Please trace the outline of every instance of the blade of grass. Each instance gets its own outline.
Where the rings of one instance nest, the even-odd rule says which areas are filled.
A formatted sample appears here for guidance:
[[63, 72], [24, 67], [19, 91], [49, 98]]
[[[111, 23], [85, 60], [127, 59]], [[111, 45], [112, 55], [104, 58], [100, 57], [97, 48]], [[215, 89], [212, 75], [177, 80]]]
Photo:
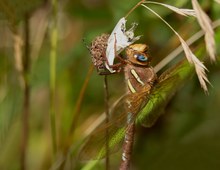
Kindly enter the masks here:
[[51, 40], [50, 59], [50, 122], [52, 139], [53, 153], [54, 158], [57, 150], [56, 132], [56, 128], [55, 109], [55, 93], [56, 75], [56, 67], [57, 49], [57, 38], [58, 34], [57, 25], [57, 0], [52, 0], [52, 21], [51, 36]]

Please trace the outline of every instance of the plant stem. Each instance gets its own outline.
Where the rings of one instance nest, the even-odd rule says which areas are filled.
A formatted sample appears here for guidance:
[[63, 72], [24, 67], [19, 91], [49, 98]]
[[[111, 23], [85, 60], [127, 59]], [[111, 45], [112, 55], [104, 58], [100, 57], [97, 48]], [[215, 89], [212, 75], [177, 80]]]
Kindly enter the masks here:
[[84, 95], [85, 95], [85, 92], [87, 88], [89, 80], [94, 69], [94, 67], [92, 64], [89, 69], [84, 82], [79, 94], [79, 96], [77, 100], [75, 109], [73, 113], [73, 116], [70, 129], [69, 134], [69, 136], [73, 136], [74, 135], [74, 131], [79, 117], [79, 114], [81, 107]]
[[52, 137], [53, 155], [55, 156], [57, 150], [56, 131], [56, 127], [55, 108], [55, 92], [56, 74], [56, 66], [57, 48], [57, 0], [52, 0], [52, 23], [51, 38], [51, 42], [50, 61], [50, 117], [51, 133]]
[[22, 122], [23, 128], [22, 133], [21, 152], [21, 158], [20, 162], [21, 170], [26, 170], [26, 159], [28, 142], [29, 130], [29, 124], [30, 106], [30, 88], [28, 76], [29, 72], [30, 62], [30, 53], [29, 34], [29, 16], [26, 12], [24, 25], [25, 37], [25, 48], [23, 60], [23, 76], [22, 74], [24, 85], [24, 98], [23, 109]]
[[[106, 122], [105, 121], [106, 125], [109, 123], [109, 97], [108, 86], [107, 75], [105, 75], [104, 78], [104, 83], [105, 99], [105, 106]], [[109, 159], [109, 131], [107, 127], [106, 129], [106, 141], [105, 146], [106, 144], [105, 148], [106, 146], [106, 158], [105, 160], [106, 170], [109, 170], [110, 166]]]
[[144, 2], [146, 1], [144, 0], [142, 0], [136, 4], [126, 15], [125, 18], [126, 18], [138, 7]]
[[[93, 74], [94, 67], [95, 66], [91, 65], [88, 71], [85, 79], [79, 94], [79, 98], [78, 96], [76, 104], [74, 111], [73, 112], [73, 116], [71, 121], [71, 125], [69, 131], [69, 133], [65, 140], [64, 139], [63, 152], [64, 156], [67, 157], [68, 151], [72, 143], [72, 139], [74, 136], [75, 128], [77, 124], [79, 117], [80, 114], [79, 114], [81, 107], [82, 103], [85, 93], [86, 90], [90, 79], [91, 77], [92, 72]], [[65, 163], [65, 159], [60, 166], [60, 169], [64, 169]]]

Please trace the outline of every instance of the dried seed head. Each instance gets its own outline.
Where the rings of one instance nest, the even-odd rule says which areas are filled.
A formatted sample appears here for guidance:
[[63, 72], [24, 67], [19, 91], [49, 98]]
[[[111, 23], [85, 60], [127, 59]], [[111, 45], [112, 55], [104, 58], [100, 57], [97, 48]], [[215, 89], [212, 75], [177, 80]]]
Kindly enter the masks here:
[[105, 57], [106, 53], [107, 43], [108, 42], [109, 34], [103, 34], [101, 35], [96, 37], [92, 42], [90, 47], [90, 51], [92, 59], [92, 61], [94, 65], [100, 73], [104, 71], [106, 71], [106, 65], [105, 67], [106, 59], [106, 55]]

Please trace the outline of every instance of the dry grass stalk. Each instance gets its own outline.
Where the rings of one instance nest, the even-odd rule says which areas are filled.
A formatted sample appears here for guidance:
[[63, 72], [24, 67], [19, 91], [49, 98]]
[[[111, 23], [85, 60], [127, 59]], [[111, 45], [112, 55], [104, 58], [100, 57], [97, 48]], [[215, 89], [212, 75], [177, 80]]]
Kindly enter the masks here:
[[175, 7], [170, 5], [157, 2], [149, 1], [145, 1], [147, 2], [143, 2], [147, 4], [152, 4], [161, 5], [179, 14], [185, 16], [192, 16], [196, 17], [196, 14], [194, 10], [192, 9], [184, 9]]
[[210, 83], [205, 72], [207, 69], [201, 61], [194, 55], [185, 41], [180, 37], [179, 38], [181, 42], [181, 44], [183, 48], [187, 58], [189, 62], [195, 66], [196, 73], [197, 75], [202, 88], [204, 89], [205, 93], [208, 93], [208, 89], [206, 83], [206, 82], [210, 84]]
[[19, 80], [22, 87], [24, 87], [24, 79], [22, 73], [23, 75], [23, 69], [22, 54], [22, 48], [24, 44], [22, 39], [21, 36], [15, 33], [13, 34], [14, 44], [14, 51], [15, 63], [15, 67], [19, 74]]
[[216, 0], [214, 1], [220, 4], [220, 0]]
[[46, 6], [39, 9], [33, 14], [33, 15], [30, 20], [31, 31], [32, 30], [33, 30], [30, 39], [31, 37], [31, 41], [32, 49], [30, 52], [31, 54], [31, 58], [34, 60], [33, 62], [38, 58], [40, 50], [42, 46], [44, 39], [46, 35], [49, 21], [48, 14], [49, 16], [49, 8], [50, 7]]
[[205, 38], [206, 48], [212, 62], [216, 61], [215, 51], [216, 51], [215, 45], [214, 32], [213, 28], [212, 27], [212, 23], [209, 17], [208, 16], [202, 9], [197, 1], [198, 0], [192, 0], [192, 5], [196, 13], [196, 17], [202, 29], [205, 33]]
[[153, 13], [165, 23], [178, 37], [180, 41], [182, 46], [187, 59], [189, 62], [190, 63], [194, 65], [195, 67], [196, 72], [202, 88], [203, 88], [206, 93], [208, 93], [208, 89], [206, 83], [207, 82], [209, 83], [207, 76], [205, 72], [207, 70], [205, 66], [203, 64], [192, 52], [187, 44], [183, 39], [164, 19], [157, 13], [153, 10], [146, 6], [147, 5], [142, 4], [143, 8], [144, 7]]

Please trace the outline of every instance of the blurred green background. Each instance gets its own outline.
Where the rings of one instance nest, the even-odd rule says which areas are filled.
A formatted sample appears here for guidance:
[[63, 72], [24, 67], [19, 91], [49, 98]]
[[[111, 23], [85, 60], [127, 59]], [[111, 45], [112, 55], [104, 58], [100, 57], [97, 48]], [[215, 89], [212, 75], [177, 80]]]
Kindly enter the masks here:
[[[28, 14], [29, 25], [30, 55], [29, 70], [28, 74], [30, 86], [30, 99], [29, 134], [27, 146], [27, 152], [26, 169], [36, 170], [49, 169], [81, 169], [86, 163], [77, 161], [77, 152], [86, 134], [86, 129], [104, 110], [104, 101], [103, 78], [94, 71], [89, 81], [75, 126], [75, 132], [67, 147], [72, 149], [71, 155], [62, 166], [63, 153], [69, 133], [77, 100], [91, 64], [90, 55], [83, 40], [88, 44], [97, 36], [103, 33], [110, 33], [119, 19], [127, 14], [127, 12], [139, 2], [138, 0], [74, 0], [70, 1], [64, 0], [58, 2], [58, 11], [57, 15], [58, 27], [57, 63], [56, 72], [55, 111], [58, 149], [57, 154], [53, 158], [49, 108], [50, 110], [50, 54], [51, 50], [50, 37], [53, 27], [51, 23], [52, 15], [52, 7], [50, 1], [42, 0], [1, 0], [0, 5], [0, 170], [13, 170], [22, 169], [20, 165], [22, 133], [22, 120], [24, 93], [16, 67], [18, 63], [15, 58], [15, 35], [19, 35], [24, 40], [26, 19]], [[217, 50], [217, 63], [211, 64], [208, 60], [205, 64], [209, 70], [208, 77], [213, 86], [209, 85], [209, 95], [205, 95], [199, 84], [196, 76], [189, 80], [178, 92], [169, 103], [164, 114], [151, 129], [137, 127], [136, 140], [132, 163], [132, 169], [147, 169], [152, 170], [165, 169], [169, 170], [176, 169], [197, 169], [204, 170], [209, 169], [216, 170], [220, 169], [220, 113], [220, 78], [220, 64], [219, 60], [220, 48], [220, 29], [216, 28], [215, 35]], [[178, 39], [168, 27], [151, 13], [142, 7], [138, 7], [127, 19], [127, 28], [133, 21], [139, 24], [135, 35], [143, 35], [139, 42], [149, 44], [154, 61], [153, 66], [175, 49], [179, 44]], [[195, 19], [180, 16], [163, 7], [153, 5], [149, 5], [173, 26], [175, 30], [179, 32], [185, 40], [199, 31], [199, 27]], [[112, 103], [125, 92], [125, 86], [122, 74], [109, 76], [109, 82], [110, 102]], [[220, 4], [213, 1], [200, 0], [200, 4], [213, 21], [220, 19]], [[169, 0], [160, 0], [160, 2], [183, 8], [192, 8], [190, 0], [173, 1]], [[120, 152], [111, 161], [111, 169], [117, 169], [120, 161]], [[196, 52], [198, 46], [205, 48], [203, 39], [199, 39], [191, 49]], [[104, 169], [104, 161], [100, 162], [94, 169]], [[24, 53], [25, 45], [21, 49]], [[168, 67], [176, 62], [173, 61]], [[182, 53], [179, 58], [184, 57]], [[208, 56], [204, 52], [204, 57]]]

